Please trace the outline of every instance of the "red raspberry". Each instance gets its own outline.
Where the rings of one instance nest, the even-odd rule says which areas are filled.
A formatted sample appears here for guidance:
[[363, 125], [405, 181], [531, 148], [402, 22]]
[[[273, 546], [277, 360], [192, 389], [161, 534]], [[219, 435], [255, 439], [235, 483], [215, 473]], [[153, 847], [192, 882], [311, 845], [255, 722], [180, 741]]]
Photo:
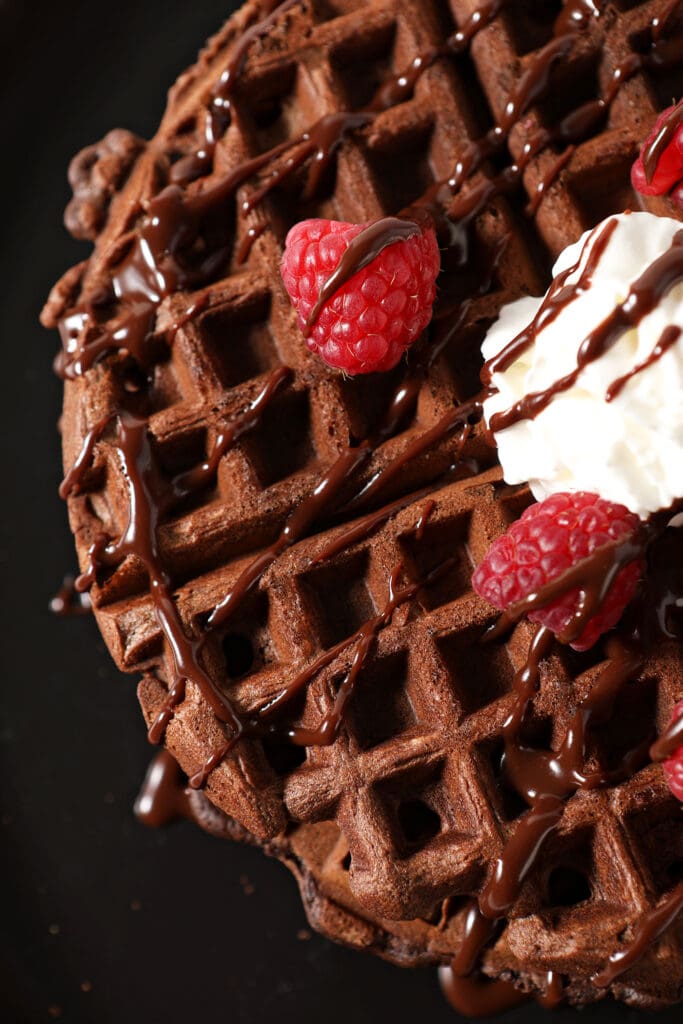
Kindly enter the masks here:
[[[681, 745], [670, 758], [663, 762], [663, 768], [669, 788], [673, 794], [678, 800], [683, 801], [683, 745]], [[683, 701], [680, 701], [674, 708], [672, 718], [672, 722], [683, 716]]]
[[[430, 227], [415, 236], [389, 245], [366, 267], [355, 274], [325, 303], [306, 341], [310, 350], [317, 353], [331, 366], [352, 374], [389, 370], [399, 362], [404, 352], [419, 336], [429, 323], [436, 292], [435, 283], [440, 267], [440, 256], [434, 231]], [[367, 226], [314, 219], [298, 223], [288, 233], [282, 264], [282, 276], [303, 331], [323, 285], [335, 270], [351, 241]]]
[[[659, 134], [666, 119], [680, 108], [683, 103], [682, 101], [662, 112], [632, 168], [631, 176], [634, 189], [641, 194], [647, 196], [658, 196], [667, 194], [683, 180], [683, 110], [681, 110], [681, 117], [671, 140], [659, 159], [651, 182], [648, 183], [642, 154], [647, 151]], [[680, 201], [680, 187], [671, 195], [675, 202]]]
[[[530, 507], [493, 545], [475, 572], [472, 579], [474, 590], [501, 611], [532, 593], [608, 542], [624, 538], [634, 533], [639, 524], [638, 518], [622, 505], [611, 503], [590, 492], [556, 494]], [[644, 567], [643, 561], [638, 559], [624, 566], [617, 576], [600, 610], [586, 625], [579, 638], [570, 645], [577, 650], [585, 650], [592, 646], [601, 634], [612, 628], [633, 596]], [[580, 590], [576, 587], [549, 604], [530, 613], [529, 620], [548, 627], [554, 634], [561, 634], [569, 623], [579, 604]]]

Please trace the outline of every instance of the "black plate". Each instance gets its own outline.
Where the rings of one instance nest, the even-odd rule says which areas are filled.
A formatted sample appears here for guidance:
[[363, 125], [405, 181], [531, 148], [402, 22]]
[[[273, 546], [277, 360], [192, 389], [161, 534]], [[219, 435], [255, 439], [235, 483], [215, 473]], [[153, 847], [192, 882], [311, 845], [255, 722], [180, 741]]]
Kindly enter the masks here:
[[[277, 1020], [282, 1024], [314, 1021], [372, 1023], [390, 1017], [398, 1024], [419, 1018], [438, 1024], [457, 1020], [442, 1000], [433, 971], [407, 972], [342, 949], [309, 934], [293, 880], [283, 868], [254, 851], [212, 840], [187, 823], [154, 833], [136, 823], [130, 808], [150, 755], [136, 701], [134, 678], [117, 675], [91, 619], [57, 620], [46, 611], [49, 598], [75, 561], [64, 509], [56, 495], [60, 461], [56, 425], [61, 388], [49, 369], [57, 342], [36, 325], [41, 302], [60, 272], [85, 254], [59, 227], [68, 194], [65, 173], [69, 156], [116, 124], [149, 136], [162, 110], [166, 87], [194, 55], [202, 41], [236, 5], [224, 0], [121, 0], [112, 6], [97, 0], [0, 0], [0, 172], [3, 184], [0, 247], [3, 400], [0, 438], [5, 474], [1, 484], [0, 589], [2, 596], [2, 722], [0, 729], [2, 892], [0, 899], [0, 1019], [7, 1024], [55, 1019], [102, 1024], [174, 1024]], [[622, 1007], [607, 1003], [582, 1014], [584, 1024], [646, 1019]], [[525, 1007], [506, 1017], [510, 1024], [545, 1020], [543, 1010]], [[661, 1024], [681, 1019], [677, 1010], [657, 1016]]]

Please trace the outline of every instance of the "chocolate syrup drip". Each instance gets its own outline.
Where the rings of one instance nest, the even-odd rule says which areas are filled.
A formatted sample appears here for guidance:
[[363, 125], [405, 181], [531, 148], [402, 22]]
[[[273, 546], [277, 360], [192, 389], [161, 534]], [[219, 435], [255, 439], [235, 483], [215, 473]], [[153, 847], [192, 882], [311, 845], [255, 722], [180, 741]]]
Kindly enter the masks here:
[[[591, 288], [595, 272], [619, 221], [613, 217], [591, 233], [577, 262], [558, 275], [553, 282], [531, 324], [510, 341], [498, 354], [485, 363], [481, 376], [484, 383], [490, 385], [494, 374], [504, 372], [512, 366], [517, 359], [532, 347], [538, 334], [548, 326], [574, 301]], [[579, 271], [584, 253], [589, 245], [590, 252], [583, 270], [575, 283], [567, 284], [569, 278]]]
[[680, 338], [683, 331], [677, 325], [668, 325], [663, 331], [652, 353], [644, 360], [634, 366], [629, 372], [618, 378], [607, 389], [605, 400], [610, 402], [619, 395], [627, 383], [633, 378], [656, 363]]
[[61, 617], [81, 616], [92, 613], [92, 607], [88, 593], [78, 593], [75, 588], [73, 576], [65, 576], [61, 586], [49, 603], [49, 608], [52, 613]]
[[679, 748], [683, 747], [683, 714], [671, 722], [663, 734], [654, 742], [650, 748], [650, 756], [653, 762], [661, 763], [676, 754]]
[[106, 429], [112, 421], [113, 416], [107, 415], [99, 420], [87, 433], [83, 441], [80, 452], [72, 467], [65, 476], [59, 488], [59, 496], [63, 499], [78, 494], [82, 483], [85, 476], [93, 464], [96, 445], [102, 437]]
[[[360, 675], [374, 646], [378, 634], [390, 623], [395, 610], [416, 597], [420, 591], [435, 583], [450, 571], [457, 561], [453, 558], [447, 558], [421, 579], [398, 587], [403, 570], [402, 564], [395, 565], [389, 580], [387, 602], [380, 612], [372, 617], [351, 635], [327, 650], [300, 672], [252, 716], [242, 722], [241, 732], [230, 737], [223, 746], [212, 753], [203, 766], [189, 781], [192, 788], [204, 787], [210, 773], [228, 755], [241, 735], [257, 737], [276, 736], [302, 746], [327, 746], [334, 742], [343, 723], [345, 711], [356, 687]], [[357, 647], [351, 667], [340, 687], [334, 705], [315, 729], [299, 725], [283, 725], [270, 722], [288, 705], [329, 665], [342, 653], [356, 643]], [[413, 532], [421, 531], [431, 510], [422, 512]]]
[[466, 51], [476, 36], [495, 19], [509, 0], [490, 0], [480, 5], [467, 19], [462, 28], [453, 33], [442, 46], [429, 48], [419, 53], [408, 67], [381, 85], [367, 109], [379, 113], [410, 99], [421, 75], [439, 59], [460, 54]]
[[363, 229], [351, 242], [343, 254], [337, 267], [321, 287], [318, 297], [307, 319], [303, 335], [308, 337], [316, 323], [324, 305], [357, 273], [369, 265], [384, 249], [399, 242], [412, 238], [421, 233], [421, 227], [417, 223], [393, 217], [388, 217], [366, 225]]
[[659, 42], [660, 38], [666, 33], [668, 23], [675, 12], [680, 6], [682, 0], [670, 0], [661, 15], [654, 18], [652, 24], [652, 36], [655, 44]]
[[609, 772], [599, 771], [587, 775], [584, 768], [589, 729], [608, 721], [615, 701], [625, 683], [638, 672], [642, 659], [614, 638], [608, 648], [609, 658], [590, 694], [576, 710], [557, 754], [525, 748], [517, 736], [538, 681], [540, 662], [549, 651], [551, 636], [542, 626], [536, 633], [527, 663], [516, 677], [517, 698], [504, 728], [506, 774], [515, 788], [531, 807], [518, 822], [480, 893], [478, 900], [470, 909], [457, 965], [464, 974], [476, 964], [485, 945], [493, 938], [495, 922], [506, 915], [518, 897], [524, 882], [534, 867], [548, 837], [561, 821], [566, 800], [579, 789], [595, 788], [628, 776], [646, 759], [646, 747], [642, 744], [625, 754], [617, 767]]
[[[509, 408], [492, 416], [489, 424], [491, 429], [495, 433], [508, 428], [524, 419], [532, 419], [539, 415], [556, 396], [573, 387], [587, 365], [600, 358], [614, 346], [628, 330], [636, 328], [645, 316], [652, 312], [671, 289], [683, 279], [683, 231], [678, 231], [669, 249], [654, 260], [631, 286], [627, 298], [610, 313], [601, 324], [588, 334], [579, 347], [576, 368], [544, 390], [528, 394]], [[531, 345], [535, 342], [538, 327], [533, 325], [529, 329]]]
[[[169, 692], [169, 705], [173, 706], [181, 700], [188, 680], [197, 685], [216, 716], [237, 729], [239, 723], [231, 704], [201, 665], [199, 640], [187, 636], [174, 599], [171, 578], [164, 565], [158, 539], [158, 526], [165, 506], [158, 500], [154, 458], [147, 420], [122, 413], [117, 417], [117, 448], [130, 495], [129, 521], [122, 535], [113, 543], [105, 536], [98, 538], [90, 549], [90, 569], [76, 582], [77, 589], [82, 589], [94, 582], [99, 567], [117, 568], [129, 555], [139, 560], [146, 569], [156, 616], [172, 651], [175, 668], [175, 678]], [[170, 710], [166, 706], [150, 730], [150, 739], [156, 743], [162, 723], [166, 722]]]
[[683, 101], [679, 101], [663, 121], [657, 134], [650, 144], [645, 147], [642, 152], [642, 158], [647, 184], [651, 183], [656, 172], [661, 157], [673, 139], [678, 129], [683, 123]]
[[491, 980], [476, 974], [463, 976], [456, 973], [452, 967], [439, 967], [439, 979], [444, 996], [449, 1003], [458, 1013], [471, 1018], [478, 1018], [506, 1012], [534, 999], [538, 1004], [547, 1009], [555, 1009], [564, 1001], [562, 978], [551, 971], [547, 972], [545, 994], [533, 994], [520, 991], [508, 982]]
[[216, 145], [224, 135], [232, 120], [232, 95], [244, 68], [250, 47], [259, 38], [267, 34], [281, 16], [302, 0], [269, 0], [264, 6], [267, 12], [266, 16], [244, 31], [235, 44], [227, 65], [218, 82], [211, 92], [205, 117], [203, 141], [195, 151], [177, 161], [170, 170], [170, 183], [185, 185], [209, 172], [214, 158]]
[[[353, 545], [364, 539], [404, 508], [415, 503], [433, 492], [433, 484], [394, 501], [374, 512], [366, 515], [353, 525], [328, 542], [312, 560], [313, 565], [320, 564], [339, 555]], [[428, 516], [426, 516], [423, 524], [422, 520], [416, 532], [416, 538], [421, 541]], [[469, 432], [463, 432], [462, 448], [465, 438], [469, 436]], [[448, 471], [442, 482], [446, 482], [452, 471]]]
[[[540, 129], [525, 145], [521, 158], [493, 179], [487, 179], [449, 209], [449, 216], [457, 220], [466, 219], [471, 220], [478, 216], [493, 197], [516, 189], [522, 181], [524, 172], [532, 160], [551, 144], [569, 144], [569, 149], [562, 154], [544, 176], [527, 208], [527, 212], [532, 215], [536, 213], [544, 196], [571, 158], [573, 145], [582, 141], [600, 126], [624, 84], [638, 72], [649, 69], [663, 69], [677, 66], [683, 58], [683, 40], [662, 41], [652, 25], [650, 52], [630, 54], [615, 68], [604, 96], [586, 102], [569, 113], [554, 127]], [[511, 127], [508, 112], [516, 113], [516, 118], [547, 89], [548, 81], [554, 63], [568, 52], [578, 31], [586, 26], [590, 17], [599, 17], [604, 5], [587, 0], [576, 0], [566, 4], [555, 25], [555, 36], [535, 58], [506, 105], [506, 117], [481, 139], [470, 143], [454, 173], [445, 183], [452, 193], [458, 192], [466, 179], [488, 158], [503, 148], [507, 141]]]
[[546, 93], [552, 70], [556, 63], [567, 55], [576, 40], [576, 33], [571, 31], [553, 39], [539, 52], [519, 79], [509, 97], [504, 109], [504, 115], [496, 125], [482, 138], [468, 144], [448, 183], [453, 192], [458, 191], [467, 179], [480, 167], [484, 160], [498, 152], [507, 142], [511, 130], [519, 119], [532, 104]]
[[265, 222], [259, 225], [250, 227], [245, 234], [239, 247], [236, 258], [236, 262], [238, 266], [242, 266], [247, 260], [255, 243], [268, 228], [268, 224]]
[[[221, 457], [238, 438], [258, 425], [265, 410], [282, 384], [289, 378], [290, 370], [281, 367], [272, 372], [259, 394], [244, 413], [238, 417], [219, 434], [206, 463], [176, 478], [166, 499], [159, 498], [154, 456], [147, 419], [137, 419], [126, 412], [117, 415], [117, 448], [130, 495], [128, 524], [120, 538], [113, 543], [105, 535], [96, 539], [89, 551], [90, 568], [76, 581], [76, 590], [84, 590], [95, 581], [98, 569], [102, 567], [116, 568], [131, 555], [144, 566], [149, 578], [150, 591], [157, 619], [172, 652], [175, 666], [175, 678], [169, 689], [167, 701], [149, 730], [150, 742], [159, 742], [176, 705], [184, 698], [187, 680], [196, 684], [218, 718], [239, 732], [241, 723], [232, 705], [201, 665], [200, 657], [205, 640], [202, 636], [188, 638], [174, 600], [170, 576], [164, 566], [158, 540], [159, 521], [173, 504], [210, 482], [215, 476]], [[87, 434], [81, 455], [63, 483], [61, 493], [66, 497], [77, 489], [93, 455], [95, 443], [113, 420], [106, 416]]]
[[572, 31], [585, 29], [591, 18], [599, 18], [606, 4], [606, 0], [567, 0], [554, 25], [554, 35], [560, 35]]
[[544, 994], [535, 997], [539, 1005], [546, 1009], [550, 1010], [558, 1008], [564, 1001], [564, 988], [562, 976], [554, 971], [548, 971], [546, 974], [546, 988]]
[[502, 981], [495, 981], [475, 976], [457, 976], [450, 967], [441, 967], [439, 971], [439, 980], [443, 994], [450, 1005], [456, 1012], [470, 1018], [478, 1018], [506, 1012], [529, 1001], [531, 997], [527, 994], [518, 990], [510, 983]]
[[635, 534], [602, 545], [556, 577], [508, 608], [501, 616], [498, 622], [487, 634], [488, 639], [494, 639], [508, 631], [510, 626], [531, 612], [544, 607], [578, 589], [579, 599], [577, 609], [559, 639], [564, 643], [572, 643], [580, 637], [586, 624], [601, 608], [617, 576], [625, 566], [637, 561], [644, 565], [642, 560], [655, 531], [643, 525]]
[[676, 920], [683, 909], [683, 881], [656, 907], [647, 913], [635, 928], [634, 939], [626, 949], [615, 953], [609, 958], [608, 965], [591, 979], [593, 984], [599, 988], [606, 988], [642, 958], [654, 944]]
[[533, 196], [526, 208], [526, 213], [532, 217], [536, 214], [548, 190], [557, 179], [564, 168], [568, 165], [576, 150], [576, 146], [570, 145], [565, 150], [550, 167], [544, 176], [537, 185]]
[[134, 812], [141, 823], [150, 828], [159, 828], [167, 825], [180, 818], [193, 819], [185, 778], [174, 758], [167, 750], [161, 750], [153, 759], [148, 769], [142, 786], [134, 805]]
[[369, 501], [375, 498], [378, 493], [408, 465], [425, 452], [435, 447], [460, 427], [462, 431], [457, 450], [461, 451], [472, 427], [482, 418], [482, 403], [478, 398], [458, 406], [447, 412], [435, 425], [416, 437], [407, 447], [405, 451], [382, 469], [341, 508], [340, 512], [348, 518]]

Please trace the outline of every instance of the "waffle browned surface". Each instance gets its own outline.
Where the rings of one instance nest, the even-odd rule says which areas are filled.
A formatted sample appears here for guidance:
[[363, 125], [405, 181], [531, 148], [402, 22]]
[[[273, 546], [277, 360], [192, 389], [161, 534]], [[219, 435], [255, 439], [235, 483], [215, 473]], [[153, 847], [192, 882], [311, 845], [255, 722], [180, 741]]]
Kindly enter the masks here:
[[[492, 610], [470, 590], [471, 568], [529, 500], [527, 492], [505, 488], [478, 431], [464, 446], [457, 432], [390, 474], [411, 444], [478, 389], [479, 344], [501, 304], [546, 285], [553, 256], [603, 217], [634, 204], [628, 169], [658, 110], [683, 91], [683, 74], [650, 68], [625, 83], [610, 107], [604, 132], [579, 145], [531, 218], [524, 208], [563, 150], [549, 147], [526, 168], [523, 189], [490, 200], [472, 226], [469, 268], [443, 275], [442, 293], [466, 300], [483, 265], [497, 263], [488, 291], [471, 301], [464, 324], [431, 368], [409, 421], [354, 475], [313, 534], [282, 554], [205, 653], [206, 668], [243, 713], [258, 710], [292, 678], [386, 607], [392, 573], [400, 564], [402, 584], [421, 580], [448, 556], [456, 560], [448, 573], [400, 607], [376, 639], [337, 740], [329, 747], [296, 748], [273, 740], [243, 739], [210, 775], [206, 789], [212, 801], [258, 840], [300, 860], [310, 893], [342, 908], [383, 938], [364, 942], [403, 962], [446, 961], [456, 949], [462, 926], [457, 897], [477, 890], [524, 807], [500, 778], [501, 728], [510, 708], [512, 678], [527, 656], [530, 630], [522, 623], [505, 646], [477, 643]], [[178, 292], [162, 301], [154, 330], [160, 353], [151, 393], [132, 389], [128, 357], [112, 354], [67, 386], [63, 423], [65, 466], [72, 466], [88, 428], [117, 408], [148, 416], [160, 494], [176, 474], [203, 461], [221, 430], [259, 394], [268, 373], [282, 365], [294, 371], [257, 426], [222, 457], [214, 485], [189, 499], [159, 523], [158, 542], [188, 634], [196, 633], [256, 554], [268, 544], [344, 448], [373, 432], [404, 369], [379, 378], [344, 380], [307, 353], [279, 278], [279, 264], [286, 230], [308, 215], [363, 222], [399, 211], [452, 171], [469, 140], [478, 139], [502, 117], [511, 92], [551, 35], [560, 2], [510, 2], [463, 55], [438, 61], [419, 78], [413, 96], [346, 138], [314, 199], [302, 200], [301, 178], [293, 175], [245, 218], [237, 212], [254, 181], [239, 190], [233, 211], [235, 247], [230, 271], [199, 292]], [[668, 794], [659, 768], [649, 765], [619, 787], [574, 795], [485, 960], [489, 972], [534, 978], [551, 969], [567, 975], [577, 1002], [597, 996], [587, 980], [674, 882], [683, 853], [680, 807]], [[214, 177], [306, 129], [327, 113], [368, 104], [378, 84], [463, 25], [482, 0], [302, 0], [251, 46], [234, 95], [232, 123], [215, 150]], [[145, 201], [165, 183], [169, 163], [198, 148], [209, 92], [255, 6], [247, 3], [173, 89], [159, 133], [139, 154], [137, 142], [116, 137], [84, 163], [92, 179], [78, 188], [85, 234], [105, 221], [91, 261], [66, 280], [52, 304], [53, 320], [66, 313], [80, 291], [93, 291], [119, 239], [134, 227]], [[590, 21], [552, 71], [551, 88], [511, 131], [507, 149], [474, 175], [466, 191], [522, 155], [525, 139], [608, 89], [615, 70], [644, 40], [661, 3], [624, 0]], [[92, 594], [98, 622], [118, 666], [144, 675], [138, 694], [148, 723], [162, 707], [173, 672], [170, 650], [157, 621], [143, 565], [130, 558], [110, 574], [100, 574]], [[607, 763], [666, 721], [681, 690], [683, 657], [671, 644], [623, 691], [611, 725], [596, 732], [591, 759]], [[557, 748], [573, 712], [596, 678], [603, 653], [580, 656], [558, 648], [544, 664], [528, 727], [528, 742]], [[81, 494], [68, 501], [83, 570], [89, 546], [103, 530], [115, 538], [127, 527], [130, 499], [115, 445], [106, 434]], [[225, 742], [226, 732], [192, 684], [166, 729], [165, 742], [190, 776]], [[613, 988], [620, 997], [649, 1004], [680, 998], [683, 931], [680, 924]], [[329, 710], [356, 650], [350, 643], [315, 677], [287, 718], [315, 727]], [[328, 558], [317, 558], [353, 517], [428, 486], [432, 487], [363, 539]], [[382, 470], [387, 482], [347, 514], [343, 506]], [[237, 266], [237, 249], [249, 227], [263, 229], [244, 266]], [[429, 500], [435, 503], [419, 540], [414, 529]], [[459, 455], [461, 477], [439, 482]], [[201, 312], [187, 323], [183, 314], [199, 299]]]

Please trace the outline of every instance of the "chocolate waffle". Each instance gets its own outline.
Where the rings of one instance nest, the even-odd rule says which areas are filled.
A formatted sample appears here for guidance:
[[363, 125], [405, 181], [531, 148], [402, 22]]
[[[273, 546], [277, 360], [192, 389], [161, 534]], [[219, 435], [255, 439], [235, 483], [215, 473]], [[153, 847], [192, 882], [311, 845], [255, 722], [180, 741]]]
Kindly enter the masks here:
[[[182, 792], [182, 813], [215, 837], [257, 845], [286, 865], [296, 878], [310, 925], [328, 938], [363, 952], [369, 952], [402, 967], [426, 967], [450, 963], [461, 947], [467, 928], [468, 900], [451, 896], [435, 906], [431, 915], [408, 920], [383, 919], [358, 902], [349, 883], [349, 846], [337, 827], [329, 821], [294, 827], [287, 836], [280, 836], [263, 845], [210, 802], [201, 791], [171, 789], [167, 781], [165, 794], [152, 796], [169, 821], [178, 811], [178, 792]], [[586, 862], [579, 848], [570, 842], [570, 850], [562, 848], [563, 839], [554, 847], [540, 877], [544, 878], [524, 912], [525, 922], [520, 933], [520, 921], [483, 952], [481, 967], [488, 975], [510, 981], [549, 1008], [563, 1002], [580, 1006], [595, 999], [596, 993], [585, 974], [574, 972], [578, 933], [602, 934], [604, 910], [614, 909], [622, 897], [620, 863], [617, 855], [618, 883], [613, 877], [611, 840], [617, 832], [610, 829], [600, 847], [602, 860], [584, 875]], [[645, 845], [630, 850], [643, 877], [652, 878], [653, 869], [659, 872], [657, 844], [669, 844], [675, 858], [680, 858], [680, 830], [670, 828], [676, 812], [674, 798], [665, 794], [650, 805], [652, 772], [627, 812], [633, 824], [642, 813], [638, 831], [653, 830]], [[657, 953], [653, 948], [640, 962], [634, 985], [632, 977], [617, 986], [614, 994], [641, 1008], [658, 1009], [678, 1000], [680, 981], [675, 962], [663, 969]], [[570, 927], [575, 940], [571, 948], [561, 950], [558, 938], [549, 936], [558, 926], [564, 931]], [[592, 887], [588, 903], [570, 904], [583, 885]], [[562, 964], [564, 971], [548, 970], [548, 963]], [[177, 787], [181, 776], [173, 775]]]
[[[119, 133], [76, 160], [69, 227], [96, 242], [92, 258], [67, 274], [51, 295], [43, 320], [61, 329], [64, 347], [57, 366], [66, 378], [63, 432], [69, 517], [100, 629], [120, 668], [144, 674], [138, 695], [154, 741], [164, 741], [197, 787], [245, 831], [287, 859], [299, 856], [311, 905], [340, 889], [354, 919], [374, 921], [381, 950], [402, 949], [404, 930], [417, 935], [399, 961], [448, 960], [460, 947], [462, 912], [435, 926], [441, 908], [479, 890], [526, 811], [501, 774], [502, 727], [514, 703], [515, 673], [527, 663], [531, 631], [521, 622], [504, 645], [478, 643], [493, 613], [470, 589], [471, 568], [530, 500], [526, 490], [506, 488], [469, 400], [478, 392], [480, 340], [503, 303], [546, 286], [553, 256], [599, 219], [634, 204], [629, 168], [658, 111], [680, 92], [683, 21], [672, 3], [572, 4], [463, 0], [287, 0], [283, 5], [248, 3], [208, 45], [199, 62], [174, 87], [159, 132], [149, 144]], [[485, 953], [485, 970], [530, 984], [531, 975], [559, 971], [579, 1003], [604, 992], [589, 981], [659, 899], [671, 896], [681, 852], [680, 807], [670, 799], [657, 766], [645, 765], [630, 778], [569, 794], [535, 865], [511, 892]], [[421, 204], [450, 216], [434, 326], [408, 364], [378, 378], [346, 380], [308, 354], [278, 274], [284, 236], [291, 225], [310, 215], [365, 223]], [[594, 730], [586, 747], [587, 770], [618, 765], [665, 724], [680, 692], [681, 646], [671, 641], [620, 690], [612, 718]], [[578, 704], [589, 699], [606, 661], [602, 648], [581, 657], [557, 645], [541, 665], [539, 687], [526, 717], [524, 743], [559, 750]], [[681, 996], [680, 922], [649, 957], [612, 984], [612, 991], [634, 1003], [670, 1002]]]

